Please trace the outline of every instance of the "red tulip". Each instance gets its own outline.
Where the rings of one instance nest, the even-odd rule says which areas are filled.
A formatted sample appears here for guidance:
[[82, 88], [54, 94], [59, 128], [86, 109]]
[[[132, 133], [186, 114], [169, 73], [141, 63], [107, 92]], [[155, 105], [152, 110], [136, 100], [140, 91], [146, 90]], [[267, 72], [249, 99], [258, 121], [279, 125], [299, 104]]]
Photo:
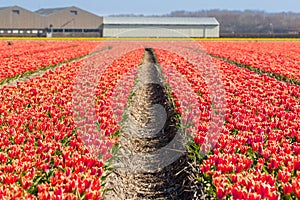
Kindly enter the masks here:
[[293, 188], [291, 184], [287, 182], [288, 183], [283, 183], [282, 185], [284, 194], [289, 194], [293, 192]]

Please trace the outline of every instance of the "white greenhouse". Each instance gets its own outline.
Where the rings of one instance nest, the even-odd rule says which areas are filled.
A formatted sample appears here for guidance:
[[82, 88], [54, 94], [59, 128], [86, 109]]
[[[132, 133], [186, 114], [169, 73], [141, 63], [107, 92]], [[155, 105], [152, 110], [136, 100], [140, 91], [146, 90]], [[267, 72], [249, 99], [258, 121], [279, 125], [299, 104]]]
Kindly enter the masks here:
[[186, 37], [197, 38], [214, 38], [219, 37], [219, 22], [215, 18], [211, 17], [205, 17], [201, 18], [197, 17], [103, 17], [103, 37], [144, 37], [157, 38], [164, 37], [162, 38], [173, 37], [182, 38]]

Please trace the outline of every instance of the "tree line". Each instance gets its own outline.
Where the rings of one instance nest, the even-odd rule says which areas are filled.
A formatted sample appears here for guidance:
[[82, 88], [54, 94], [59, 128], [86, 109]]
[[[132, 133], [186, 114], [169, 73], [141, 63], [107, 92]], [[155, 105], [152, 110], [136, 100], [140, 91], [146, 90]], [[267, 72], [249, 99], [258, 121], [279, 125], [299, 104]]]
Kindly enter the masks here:
[[255, 11], [251, 10], [239, 11], [215, 10], [204, 10], [200, 11], [191, 12], [185, 11], [175, 11], [165, 16], [178, 17], [215, 17], [219, 21], [220, 25], [220, 29], [221, 33], [255, 33], [294, 34], [298, 34], [300, 31], [300, 13], [285, 12], [279, 13], [267, 13], [263, 11]]
[[[235, 34], [271, 34], [283, 34], [300, 35], [300, 13], [287, 12], [275, 13], [269, 13], [262, 11], [249, 10], [239, 11], [234, 11], [214, 9], [214, 10], [187, 11], [174, 11], [168, 14], [163, 15], [159, 17], [215, 17], [219, 21], [220, 25], [220, 34], [226, 35]], [[120, 16], [145, 16], [143, 15], [117, 15]]]

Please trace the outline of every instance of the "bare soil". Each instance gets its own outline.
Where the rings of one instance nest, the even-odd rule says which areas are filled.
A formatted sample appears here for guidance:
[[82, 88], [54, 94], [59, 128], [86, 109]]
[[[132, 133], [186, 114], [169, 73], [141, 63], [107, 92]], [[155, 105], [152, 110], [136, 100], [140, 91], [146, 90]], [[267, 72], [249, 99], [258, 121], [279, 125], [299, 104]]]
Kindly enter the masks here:
[[146, 48], [142, 66], [140, 66], [136, 83], [133, 89], [133, 93], [122, 128], [119, 143], [120, 147], [119, 152], [120, 156], [113, 161], [113, 169], [105, 182], [105, 188], [108, 189], [104, 194], [104, 198], [109, 200], [140, 199], [205, 199], [207, 198], [201, 186], [196, 180], [199, 169], [196, 169], [195, 164], [188, 158], [183, 136], [178, 133], [178, 129], [176, 125], [179, 121], [175, 114], [173, 105], [164, 85], [162, 76], [154, 54], [152, 50]]

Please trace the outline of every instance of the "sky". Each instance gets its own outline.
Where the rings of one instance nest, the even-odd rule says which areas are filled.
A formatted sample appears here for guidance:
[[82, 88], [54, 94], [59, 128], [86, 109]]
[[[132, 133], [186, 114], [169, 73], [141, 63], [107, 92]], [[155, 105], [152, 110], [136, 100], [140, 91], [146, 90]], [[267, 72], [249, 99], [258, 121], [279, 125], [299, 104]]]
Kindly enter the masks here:
[[146, 0], [81, 0], [0, 0], [0, 7], [4, 7], [17, 5], [29, 10], [34, 11], [43, 8], [50, 8], [74, 6], [78, 7], [91, 12], [95, 14], [105, 16], [115, 14], [142, 14], [146, 15], [167, 14], [173, 11], [184, 10], [191, 11], [215, 9], [238, 10], [256, 10], [270, 12], [296, 12], [300, 13], [300, 0], [228, 0]]

